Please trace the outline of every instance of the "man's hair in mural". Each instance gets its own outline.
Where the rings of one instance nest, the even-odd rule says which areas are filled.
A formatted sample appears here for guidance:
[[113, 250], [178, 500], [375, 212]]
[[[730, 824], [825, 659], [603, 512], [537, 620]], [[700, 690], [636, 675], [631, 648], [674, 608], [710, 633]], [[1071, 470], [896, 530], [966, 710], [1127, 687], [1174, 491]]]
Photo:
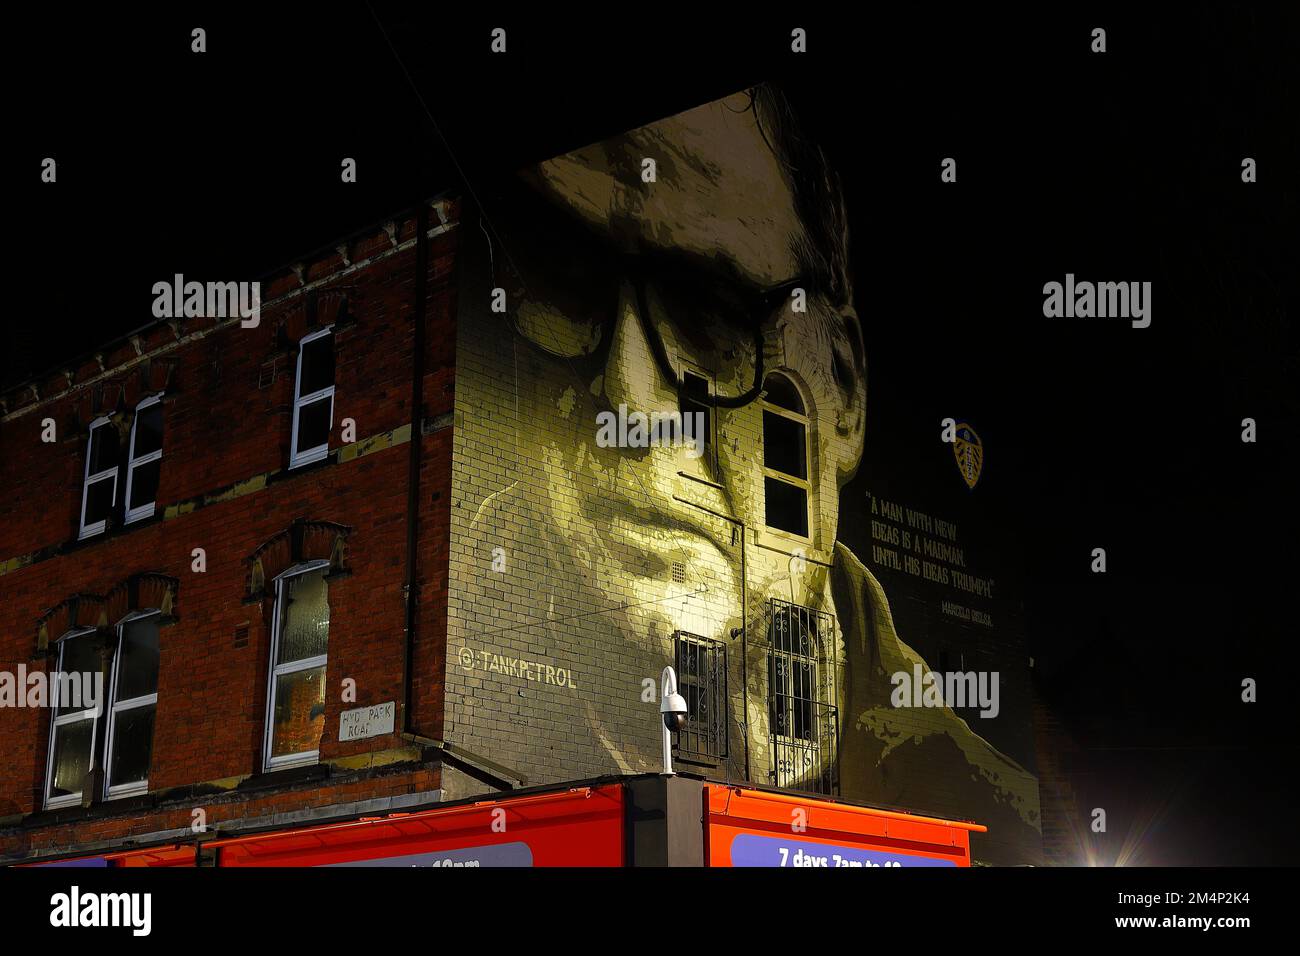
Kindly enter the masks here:
[[760, 131], [785, 169], [806, 234], [793, 251], [805, 273], [814, 282], [814, 291], [821, 293], [837, 308], [851, 304], [852, 291], [849, 264], [848, 216], [840, 179], [831, 167], [823, 150], [806, 135], [788, 98], [780, 89], [771, 84], [763, 84], [751, 90], [751, 104]]

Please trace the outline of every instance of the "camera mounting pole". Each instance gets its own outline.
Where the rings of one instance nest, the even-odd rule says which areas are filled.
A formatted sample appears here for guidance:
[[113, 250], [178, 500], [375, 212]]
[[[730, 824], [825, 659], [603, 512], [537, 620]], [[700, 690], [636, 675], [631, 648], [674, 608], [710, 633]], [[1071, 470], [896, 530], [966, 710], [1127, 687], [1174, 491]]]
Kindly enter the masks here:
[[685, 725], [688, 708], [685, 700], [678, 692], [677, 677], [673, 666], [666, 666], [663, 671], [661, 681], [661, 705], [663, 752], [664, 766], [662, 776], [674, 776], [671, 757], [671, 732], [681, 730]]

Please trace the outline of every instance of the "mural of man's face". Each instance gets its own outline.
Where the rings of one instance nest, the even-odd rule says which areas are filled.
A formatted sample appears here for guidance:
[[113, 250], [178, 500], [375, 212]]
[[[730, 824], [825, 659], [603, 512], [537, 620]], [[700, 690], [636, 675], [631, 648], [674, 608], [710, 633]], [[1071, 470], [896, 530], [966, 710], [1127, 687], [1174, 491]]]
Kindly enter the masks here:
[[[1033, 831], [1037, 802], [1036, 781], [947, 708], [917, 713], [893, 706], [891, 675], [927, 665], [896, 633], [881, 585], [857, 556], [837, 542], [842, 516], [868, 521], [869, 504], [840, 498], [863, 455], [866, 388], [864, 341], [848, 282], [844, 208], [826, 162], [797, 132], [782, 101], [764, 89], [717, 101], [535, 166], [486, 195], [479, 229], [462, 239], [456, 382], [455, 554], [449, 635], [472, 659], [453, 674], [467, 707], [482, 706], [527, 726], [530, 714], [577, 706], [585, 712], [582, 730], [557, 726], [538, 751], [509, 738], [499, 745], [540, 774], [648, 771], [661, 759], [654, 703], [660, 672], [676, 657], [692, 720], [676, 747], [729, 776], [803, 789], [842, 791], [854, 799], [988, 816], [1011, 833]], [[478, 652], [557, 668], [577, 683], [523, 688], [482, 674], [471, 661]], [[706, 415], [705, 447], [693, 443], [699, 434], [649, 429], [657, 415]]]
[[[512, 277], [501, 280], [511, 298], [513, 326], [529, 344], [528, 413], [546, 420], [520, 437], [525, 453], [547, 472], [553, 523], [599, 589], [649, 602], [708, 588], [695, 608], [709, 632], [718, 633], [740, 613], [740, 572], [734, 527], [716, 516], [745, 517], [757, 548], [748, 553], [748, 592], [813, 604], [823, 592], [838, 520], [839, 489], [856, 468], [862, 451], [866, 375], [861, 332], [850, 302], [834, 302], [805, 265], [811, 243], [783, 162], [750, 95], [742, 93], [541, 164], [525, 174], [526, 186], [494, 215]], [[622, 415], [706, 411], [707, 447], [601, 447], [597, 413]], [[688, 401], [701, 391], [712, 392], [719, 405]]]

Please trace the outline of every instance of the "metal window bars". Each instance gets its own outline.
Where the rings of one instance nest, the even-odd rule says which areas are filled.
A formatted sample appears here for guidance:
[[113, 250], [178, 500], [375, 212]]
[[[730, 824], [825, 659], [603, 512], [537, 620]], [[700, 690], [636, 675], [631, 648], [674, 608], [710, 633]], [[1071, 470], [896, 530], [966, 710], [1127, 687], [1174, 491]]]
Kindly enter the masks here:
[[769, 679], [771, 779], [777, 787], [834, 795], [838, 792], [838, 752], [839, 726], [835, 679], [837, 665], [833, 614], [774, 598], [769, 599]]
[[676, 735], [675, 749], [679, 755], [720, 761], [728, 756], [726, 647], [723, 642], [678, 630], [674, 635], [674, 659], [678, 682], [678, 691], [687, 700], [688, 712], [685, 728]]

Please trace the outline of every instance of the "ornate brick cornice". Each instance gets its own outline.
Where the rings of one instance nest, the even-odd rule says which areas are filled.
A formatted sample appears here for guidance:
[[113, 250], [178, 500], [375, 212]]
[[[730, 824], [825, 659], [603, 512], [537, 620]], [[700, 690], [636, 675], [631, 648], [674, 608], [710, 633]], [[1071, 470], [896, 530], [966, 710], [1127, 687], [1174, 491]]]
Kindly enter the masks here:
[[47, 611], [37, 620], [37, 652], [45, 652], [51, 643], [69, 631], [84, 628], [108, 628], [135, 610], [156, 609], [161, 613], [161, 625], [174, 624], [178, 579], [156, 572], [142, 572], [119, 582], [104, 595], [80, 593], [69, 596]]
[[250, 566], [245, 603], [253, 603], [268, 598], [267, 583], [297, 564], [309, 561], [322, 560], [329, 561], [329, 577], [343, 576], [350, 572], [347, 566], [346, 543], [353, 528], [333, 522], [321, 520], [296, 519], [289, 527], [264, 542], [244, 562]]

